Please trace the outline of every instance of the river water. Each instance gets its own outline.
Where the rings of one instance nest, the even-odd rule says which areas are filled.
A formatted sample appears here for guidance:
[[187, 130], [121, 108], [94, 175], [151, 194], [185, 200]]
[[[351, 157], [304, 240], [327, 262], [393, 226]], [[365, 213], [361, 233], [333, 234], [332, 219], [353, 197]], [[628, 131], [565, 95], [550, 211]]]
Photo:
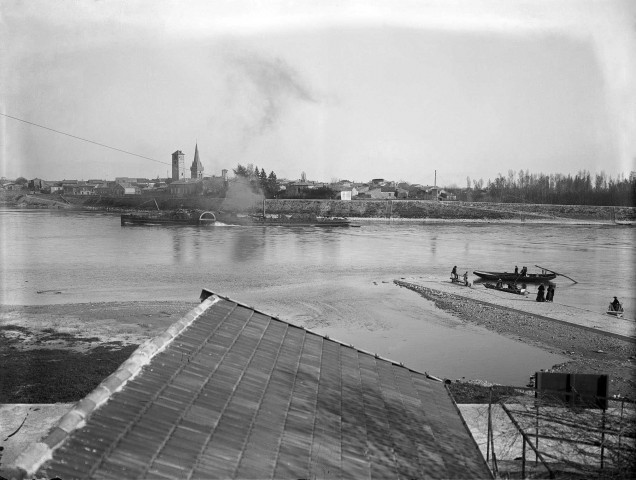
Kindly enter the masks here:
[[561, 362], [566, 359], [460, 322], [414, 292], [394, 286], [392, 279], [429, 274], [447, 276], [454, 264], [460, 272], [478, 270], [511, 270], [526, 265], [532, 273], [538, 264], [570, 276], [579, 283], [557, 276], [555, 301], [602, 314], [614, 294], [624, 303], [627, 317], [633, 318], [636, 298], [634, 264], [634, 229], [618, 225], [566, 226], [522, 224], [411, 223], [363, 222], [359, 228], [214, 227], [121, 227], [119, 215], [106, 213], [0, 209], [0, 300], [2, 304], [23, 305], [146, 300], [196, 300], [203, 287], [268, 313], [369, 351], [400, 362], [416, 370], [450, 378], [475, 378], [522, 386], [533, 371]]

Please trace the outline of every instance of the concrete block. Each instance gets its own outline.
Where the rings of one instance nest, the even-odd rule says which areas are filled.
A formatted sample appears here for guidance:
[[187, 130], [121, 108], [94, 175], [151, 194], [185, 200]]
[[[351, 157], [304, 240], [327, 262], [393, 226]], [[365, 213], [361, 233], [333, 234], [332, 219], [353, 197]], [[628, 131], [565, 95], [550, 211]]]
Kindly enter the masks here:
[[42, 464], [52, 458], [52, 451], [47, 444], [40, 442], [31, 445], [28, 449], [21, 453], [16, 460], [14, 465], [16, 469], [26, 471], [26, 477], [33, 475]]
[[114, 393], [116, 391], [122, 386], [124, 382], [114, 374], [111, 374], [107, 379], [102, 382], [101, 386], [102, 386], [108, 389], [109, 391]]
[[44, 443], [50, 447], [50, 449], [54, 449], [64, 441], [68, 437], [69, 433], [59, 427], [55, 427], [49, 434], [46, 438], [43, 439], [43, 443]]
[[71, 432], [83, 424], [84, 419], [80, 413], [74, 410], [72, 410], [63, 416], [59, 423], [57, 427], [69, 433]]
[[75, 406], [74, 410], [80, 414], [84, 418], [91, 414], [95, 409], [97, 405], [95, 401], [92, 400], [87, 397], [85, 397]]

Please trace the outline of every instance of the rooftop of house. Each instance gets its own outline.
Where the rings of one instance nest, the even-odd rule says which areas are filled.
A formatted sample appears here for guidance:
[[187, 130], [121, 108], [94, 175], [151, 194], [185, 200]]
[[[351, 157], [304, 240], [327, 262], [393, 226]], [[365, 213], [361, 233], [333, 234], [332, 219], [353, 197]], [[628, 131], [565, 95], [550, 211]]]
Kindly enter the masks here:
[[158, 337], [142, 345], [120, 368], [73, 408], [41, 442], [33, 445], [17, 459], [14, 468], [24, 478], [32, 476], [51, 478], [301, 478], [491, 478], [491, 474], [444, 384], [393, 362], [308, 331], [206, 290], [202, 291], [203, 302]]
[[201, 182], [201, 179], [184, 178], [182, 179], [173, 181], [168, 185], [176, 186], [181, 185], [179, 186], [188, 185], [193, 185]]

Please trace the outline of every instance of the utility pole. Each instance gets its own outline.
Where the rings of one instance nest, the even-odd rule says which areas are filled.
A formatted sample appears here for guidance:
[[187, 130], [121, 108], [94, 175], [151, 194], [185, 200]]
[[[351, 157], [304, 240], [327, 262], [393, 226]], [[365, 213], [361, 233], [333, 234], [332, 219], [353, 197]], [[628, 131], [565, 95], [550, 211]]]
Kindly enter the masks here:
[[435, 172], [434, 183], [435, 188], [436, 186], [436, 170], [433, 172]]

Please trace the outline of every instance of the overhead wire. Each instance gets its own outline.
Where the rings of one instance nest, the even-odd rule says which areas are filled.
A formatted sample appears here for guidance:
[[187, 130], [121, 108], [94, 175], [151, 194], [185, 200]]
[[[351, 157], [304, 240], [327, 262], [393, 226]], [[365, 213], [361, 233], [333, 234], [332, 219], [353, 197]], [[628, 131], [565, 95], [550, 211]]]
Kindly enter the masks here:
[[103, 147], [148, 160], [155, 162], [160, 163], [167, 165], [171, 165], [171, 163], [165, 162], [132, 152], [98, 142], [61, 131], [42, 125], [3, 113], [0, 113], [2, 116], [21, 122], [34, 126], [76, 139]]

